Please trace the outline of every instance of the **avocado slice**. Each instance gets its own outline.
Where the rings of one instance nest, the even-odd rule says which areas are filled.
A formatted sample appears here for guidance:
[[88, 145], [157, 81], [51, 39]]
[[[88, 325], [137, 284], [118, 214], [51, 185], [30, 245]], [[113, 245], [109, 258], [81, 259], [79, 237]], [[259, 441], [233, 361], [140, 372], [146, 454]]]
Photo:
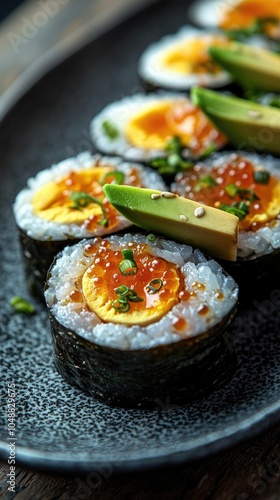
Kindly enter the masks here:
[[143, 228], [199, 248], [214, 257], [235, 261], [237, 256], [237, 244], [238, 224], [239, 220], [236, 216], [222, 211], [178, 196], [169, 192], [163, 192], [151, 189], [111, 184], [106, 184], [103, 188], [109, 202], [122, 214], [136, 225]]
[[243, 88], [248, 89], [255, 89], [270, 92], [280, 92], [280, 56], [273, 52], [263, 48], [237, 42], [233, 42], [225, 47], [210, 47], [209, 52], [213, 59], [226, 69]]
[[194, 104], [199, 107], [209, 118], [228, 138], [231, 143], [239, 149], [251, 149], [276, 154], [280, 154], [280, 109], [264, 105], [229, 95], [225, 95], [218, 92], [198, 87], [193, 87], [191, 93], [191, 98]]

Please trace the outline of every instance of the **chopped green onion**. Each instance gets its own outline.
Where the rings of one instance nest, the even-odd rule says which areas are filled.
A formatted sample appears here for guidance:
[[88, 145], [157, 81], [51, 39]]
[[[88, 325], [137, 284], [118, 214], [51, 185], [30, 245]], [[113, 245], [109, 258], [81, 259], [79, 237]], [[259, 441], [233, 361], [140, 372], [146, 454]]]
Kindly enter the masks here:
[[156, 236], [155, 235], [151, 233], [151, 235], [150, 233], [147, 237], [147, 240], [150, 242], [154, 242], [156, 240]]
[[117, 185], [123, 184], [125, 177], [124, 173], [120, 171], [111, 171], [113, 172], [108, 172], [100, 179], [99, 184], [103, 186], [106, 182], [107, 183], [110, 178], [114, 179], [114, 184], [119, 184]]
[[215, 143], [210, 143], [208, 146], [200, 156], [200, 159], [202, 159], [206, 158], [211, 155], [211, 154], [217, 150], [217, 147]]
[[119, 298], [117, 299], [112, 302], [112, 306], [114, 307], [117, 312], [127, 312], [130, 308], [129, 300], [131, 302], [140, 302], [144, 300], [142, 298], [138, 296], [137, 292], [135, 290], [131, 289], [124, 285], [121, 285], [115, 289], [115, 291]]
[[130, 303], [129, 305], [128, 301], [124, 301], [117, 299], [113, 301], [112, 305], [117, 312], [128, 312], [128, 311], [130, 308]]
[[194, 189], [195, 192], [197, 192], [204, 188], [216, 187], [218, 185], [216, 181], [213, 177], [209, 176], [201, 176], [199, 180]]
[[124, 285], [121, 285], [115, 289], [116, 294], [120, 297], [122, 298], [126, 296], [129, 292], [130, 291], [129, 287], [128, 287]]
[[219, 209], [232, 214], [238, 217], [240, 219], [238, 220], [243, 220], [246, 216], [247, 215], [245, 211], [235, 206], [229, 205], [224, 203], [220, 205]]
[[134, 260], [134, 258], [133, 251], [130, 249], [126, 249], [122, 251], [122, 255], [124, 259], [127, 259]]
[[239, 190], [238, 186], [235, 184], [234, 183], [227, 185], [225, 188], [226, 193], [232, 198], [236, 196]]
[[127, 295], [127, 299], [132, 302], [139, 302], [143, 301], [143, 299], [139, 297], [136, 291], [131, 289], [129, 289], [129, 293]]
[[94, 203], [99, 205], [101, 209], [103, 214], [103, 218], [102, 220], [98, 222], [98, 224], [106, 226], [108, 225], [108, 219], [107, 214], [102, 202], [101, 201], [85, 192], [75, 191], [71, 191], [70, 195], [70, 199], [74, 202], [74, 205], [70, 206], [69, 208], [80, 210], [82, 210], [82, 208], [87, 207], [90, 203]]
[[113, 123], [108, 120], [104, 120], [102, 124], [102, 129], [103, 131], [107, 136], [109, 138], [112, 140], [114, 140], [119, 136], [119, 132], [117, 128]]
[[270, 178], [270, 174], [268, 171], [262, 170], [256, 170], [258, 171], [254, 171], [253, 177], [255, 182], [261, 184], [268, 184]]
[[243, 211], [247, 214], [249, 213], [249, 207], [246, 201], [242, 201], [237, 205], [239, 209]]
[[135, 260], [125, 259], [121, 261], [119, 265], [119, 268], [123, 276], [133, 275], [137, 273], [137, 266]]
[[167, 141], [165, 148], [167, 152], [172, 153], [180, 154], [184, 146], [183, 145], [180, 138], [178, 136], [174, 136]]
[[245, 188], [238, 188], [238, 194], [241, 199], [244, 199], [249, 201], [253, 201], [259, 199], [259, 197], [255, 194], [253, 190]]
[[149, 294], [154, 294], [158, 292], [162, 287], [163, 286], [163, 282], [161, 279], [157, 278], [151, 280], [147, 286], [146, 287]]
[[226, 30], [225, 33], [226, 34], [230, 37], [236, 39], [241, 39], [245, 38], [250, 37], [253, 35], [259, 34], [263, 34], [265, 31], [265, 26], [267, 23], [278, 24], [279, 22], [278, 18], [270, 17], [266, 17], [262, 18], [258, 18], [250, 25], [249, 26], [242, 29], [230, 30]]
[[171, 153], [167, 158], [167, 164], [168, 166], [176, 169], [176, 168], [180, 167], [182, 161], [180, 155], [177, 153]]
[[15, 312], [20, 313], [29, 314], [33, 314], [35, 313], [35, 309], [33, 305], [28, 302], [23, 298], [18, 296], [15, 296], [10, 299], [10, 304], [13, 308]]

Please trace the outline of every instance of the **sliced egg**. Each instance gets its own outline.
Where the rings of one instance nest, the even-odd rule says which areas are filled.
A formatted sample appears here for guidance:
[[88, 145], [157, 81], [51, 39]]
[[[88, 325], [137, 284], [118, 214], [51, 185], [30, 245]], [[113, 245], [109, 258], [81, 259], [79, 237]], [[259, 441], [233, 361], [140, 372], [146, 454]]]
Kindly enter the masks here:
[[[90, 125], [90, 131], [94, 144], [98, 150], [111, 154], [116, 154], [130, 160], [146, 161], [159, 155], [164, 155], [167, 142], [174, 137], [179, 137], [189, 157], [198, 157], [212, 145], [218, 150], [227, 143], [227, 138], [219, 132], [199, 108], [192, 104], [190, 100], [182, 94], [177, 93], [159, 92], [146, 95], [138, 94], [107, 105], [92, 121]], [[115, 131], [113, 138], [107, 131], [108, 125]]]
[[96, 250], [96, 255], [92, 264], [83, 276], [82, 285], [83, 292], [87, 305], [91, 311], [95, 312], [102, 321], [130, 325], [146, 325], [159, 320], [179, 301], [179, 294], [181, 283], [181, 279], [179, 271], [175, 265], [151, 254], [147, 245], [131, 244], [129, 250], [132, 252], [136, 271], [126, 275], [120, 269], [124, 258], [121, 251], [114, 251], [108, 245]]
[[[191, 169], [177, 175], [171, 187], [173, 192], [192, 200], [232, 213], [240, 218], [239, 225], [239, 232], [238, 255], [242, 255], [247, 251], [255, 254], [267, 247], [280, 248], [280, 172], [276, 160], [269, 156], [262, 157], [254, 154], [238, 151], [231, 153], [226, 153], [222, 155], [214, 155], [205, 161], [197, 164]], [[256, 248], [249, 248], [253, 244]]]
[[213, 32], [206, 32], [186, 26], [173, 35], [168, 35], [147, 47], [140, 58], [138, 68], [139, 74], [143, 81], [156, 87], [177, 90], [188, 90], [192, 85], [197, 85], [215, 88], [227, 85], [231, 80], [230, 75], [217, 64], [213, 60], [208, 53], [209, 46], [225, 46], [229, 40], [225, 35]]
[[237, 30], [254, 27], [259, 20], [268, 20], [264, 27], [264, 33], [273, 40], [280, 40], [280, 5], [279, 0], [232, 0], [229, 2], [224, 2], [224, 0], [199, 0], [193, 4], [189, 10], [190, 18], [202, 26], [209, 27], [218, 27], [222, 30]]
[[95, 235], [109, 234], [127, 227], [132, 224], [116, 210], [108, 201], [103, 190], [103, 184], [114, 183], [142, 187], [154, 187], [158, 185], [158, 189], [167, 189], [162, 177], [155, 170], [134, 162], [124, 162], [118, 157], [106, 157], [97, 154], [93, 156], [86, 151], [72, 158], [67, 159], [45, 170], [40, 171], [34, 178], [29, 179], [28, 184], [18, 195], [14, 205], [14, 211], [17, 223], [22, 230], [27, 232], [29, 236], [37, 240], [63, 240], [67, 238], [85, 238]]

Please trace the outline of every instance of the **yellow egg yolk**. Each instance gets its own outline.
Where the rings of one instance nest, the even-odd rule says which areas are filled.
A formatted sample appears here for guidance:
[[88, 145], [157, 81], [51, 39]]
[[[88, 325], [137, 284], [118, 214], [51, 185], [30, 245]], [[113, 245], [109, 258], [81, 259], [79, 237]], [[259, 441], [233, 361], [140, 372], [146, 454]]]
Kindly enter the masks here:
[[[107, 222], [106, 227], [111, 229], [118, 223], [118, 213], [106, 199], [102, 187], [104, 176], [106, 176], [106, 183], [115, 182], [115, 170], [111, 167], [101, 166], [78, 171], [72, 171], [66, 176], [54, 181], [48, 182], [37, 191], [33, 197], [32, 202], [32, 206], [34, 214], [50, 221], [69, 224], [73, 223], [84, 226], [87, 230], [92, 230], [99, 224], [104, 223], [104, 214], [106, 213]], [[136, 186], [141, 186], [138, 170], [132, 168], [125, 176], [125, 183]], [[89, 195], [90, 198], [83, 197], [83, 193]], [[98, 203], [93, 201], [92, 198], [98, 200]]]
[[[280, 211], [280, 180], [270, 174], [268, 184], [257, 183], [254, 178], [255, 169], [251, 162], [239, 156], [234, 160], [223, 164], [218, 168], [210, 169], [202, 165], [197, 165], [189, 172], [182, 174], [178, 181], [180, 186], [180, 194], [182, 186], [185, 188], [185, 197], [217, 208], [224, 204], [230, 205], [244, 201], [248, 207], [248, 213], [244, 219], [239, 222], [239, 230], [254, 231], [274, 221], [278, 218]], [[230, 196], [227, 190], [229, 185], [234, 185], [239, 188], [251, 191], [236, 192], [235, 196]], [[250, 202], [247, 198], [251, 198], [253, 193], [253, 198]]]
[[227, 38], [210, 36], [203, 38], [196, 38], [181, 42], [176, 45], [171, 49], [166, 50], [163, 55], [160, 62], [161, 66], [167, 70], [182, 74], [188, 74], [199, 73], [203, 74], [207, 73], [216, 74], [222, 71], [220, 66], [212, 59], [208, 52], [209, 47], [214, 46], [226, 46], [228, 42]]
[[[280, 4], [279, 0], [241, 0], [236, 6], [230, 6], [226, 8], [222, 19], [220, 23], [220, 28], [227, 30], [233, 30], [246, 28], [255, 24], [258, 19], [278, 19], [280, 23]], [[273, 23], [268, 21], [265, 27], [265, 31], [273, 37], [279, 38], [279, 25], [277, 26]]]
[[168, 141], [174, 136], [178, 136], [185, 147], [189, 148], [192, 154], [200, 155], [211, 144], [216, 145], [217, 149], [226, 144], [227, 140], [224, 135], [217, 130], [199, 108], [195, 106], [188, 100], [183, 99], [174, 101], [170, 100], [165, 100], [145, 106], [131, 118], [127, 125], [125, 132], [127, 139], [133, 146], [149, 150], [164, 149]]
[[[96, 313], [102, 321], [123, 324], [129, 326], [136, 324], [144, 326], [159, 320], [163, 316], [178, 302], [182, 279], [180, 272], [175, 265], [159, 257], [155, 257], [150, 253], [148, 245], [131, 243], [128, 247], [133, 253], [133, 258], [137, 267], [135, 274], [123, 275], [119, 267], [123, 259], [122, 251], [111, 250], [109, 242], [103, 241], [99, 248], [94, 244], [86, 246], [86, 254], [93, 256], [93, 263], [83, 276], [82, 281], [82, 291], [88, 308]], [[126, 290], [125, 294], [119, 295], [122, 290]], [[132, 297], [138, 297], [137, 301]]]

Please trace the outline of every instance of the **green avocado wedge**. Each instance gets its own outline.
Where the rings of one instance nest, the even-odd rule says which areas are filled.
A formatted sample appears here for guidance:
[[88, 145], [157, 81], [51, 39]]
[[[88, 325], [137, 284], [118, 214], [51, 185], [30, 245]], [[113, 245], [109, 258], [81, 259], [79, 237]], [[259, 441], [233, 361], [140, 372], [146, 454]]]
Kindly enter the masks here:
[[194, 104], [200, 108], [216, 126], [219, 129], [228, 137], [229, 142], [240, 150], [245, 149], [255, 150], [280, 155], [280, 109], [260, 104], [255, 102], [229, 95], [222, 94], [218, 92], [198, 87], [193, 87], [191, 93], [191, 98]]
[[215, 208], [209, 207], [193, 201], [178, 196], [169, 192], [163, 192], [151, 189], [112, 184], [106, 184], [103, 188], [108, 201], [123, 215], [136, 225], [142, 228], [201, 249], [206, 253], [214, 257], [232, 261], [236, 260], [237, 254], [238, 217]]
[[267, 92], [280, 92], [280, 55], [266, 49], [242, 43], [233, 42], [225, 47], [210, 47], [209, 52], [212, 58], [215, 60], [231, 74], [236, 82], [240, 84], [245, 89], [254, 89]]

